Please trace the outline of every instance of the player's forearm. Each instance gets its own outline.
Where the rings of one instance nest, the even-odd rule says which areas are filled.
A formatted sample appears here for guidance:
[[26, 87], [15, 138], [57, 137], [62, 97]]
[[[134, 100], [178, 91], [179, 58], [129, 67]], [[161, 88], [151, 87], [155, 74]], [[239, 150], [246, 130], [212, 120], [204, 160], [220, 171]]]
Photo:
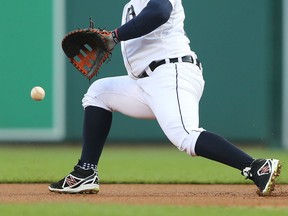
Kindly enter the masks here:
[[151, 32], [160, 26], [167, 22], [170, 17], [172, 10], [172, 6], [170, 1], [168, 0], [151, 0], [147, 5], [139, 14], [131, 20], [120, 27], [116, 30], [118, 39], [121, 41], [123, 41], [143, 36]]

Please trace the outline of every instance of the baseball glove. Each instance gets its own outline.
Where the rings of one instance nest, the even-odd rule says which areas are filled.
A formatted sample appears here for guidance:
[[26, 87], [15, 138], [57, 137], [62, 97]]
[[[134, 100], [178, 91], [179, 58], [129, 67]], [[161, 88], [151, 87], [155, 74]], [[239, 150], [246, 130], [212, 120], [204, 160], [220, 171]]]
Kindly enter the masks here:
[[99, 29], [94, 28], [94, 23], [90, 17], [90, 23], [89, 28], [75, 30], [70, 32], [63, 38], [62, 43], [62, 48], [64, 52], [69, 59], [73, 66], [81, 72], [86, 78], [91, 79], [98, 74], [101, 66], [110, 56], [114, 45], [113, 39], [110, 32], [105, 30]]

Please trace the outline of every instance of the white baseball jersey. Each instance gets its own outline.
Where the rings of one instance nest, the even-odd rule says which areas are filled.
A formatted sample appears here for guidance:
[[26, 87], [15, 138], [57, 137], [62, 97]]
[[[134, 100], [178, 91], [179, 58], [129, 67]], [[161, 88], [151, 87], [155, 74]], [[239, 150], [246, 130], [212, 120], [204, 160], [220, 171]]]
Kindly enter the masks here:
[[[173, 10], [169, 20], [164, 24], [160, 27], [148, 34], [144, 36], [126, 41], [121, 42], [121, 46], [122, 54], [125, 66], [128, 73], [131, 78], [137, 78], [147, 67], [152, 61], [159, 60], [167, 58], [172, 58], [181, 56], [190, 55], [196, 57], [195, 53], [190, 50], [189, 41], [185, 34], [183, 26], [185, 17], [184, 10], [182, 6], [181, 0], [170, 0], [173, 7]], [[124, 24], [134, 17], [138, 15], [147, 4], [150, 0], [131, 0], [124, 8], [122, 18], [122, 24]]]

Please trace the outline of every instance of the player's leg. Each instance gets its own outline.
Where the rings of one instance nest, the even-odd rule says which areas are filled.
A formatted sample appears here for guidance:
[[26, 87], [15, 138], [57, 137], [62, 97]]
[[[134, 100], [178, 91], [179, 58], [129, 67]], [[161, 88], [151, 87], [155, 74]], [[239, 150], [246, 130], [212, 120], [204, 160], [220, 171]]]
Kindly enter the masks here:
[[102, 79], [95, 82], [92, 85], [88, 90], [83, 99], [84, 115], [83, 138], [83, 144], [81, 158], [79, 162], [79, 165], [85, 168], [93, 167], [97, 166], [100, 157], [109, 132], [112, 120], [112, 112], [117, 111], [129, 116], [139, 118], [155, 118], [151, 110], [141, 99], [141, 91], [136, 84], [136, 81], [131, 79], [127, 76], [120, 76], [122, 77], [117, 77]]
[[[146, 94], [146, 99], [153, 111], [161, 127], [171, 142], [177, 146], [181, 151], [185, 151], [191, 155], [195, 155], [195, 144], [197, 143], [202, 148], [198, 148], [198, 155], [223, 163], [241, 170], [253, 161], [252, 157], [251, 157], [224, 139], [222, 139], [208, 132], [200, 133], [204, 130], [199, 127], [199, 102], [203, 92], [204, 84], [201, 71], [194, 65], [187, 63], [181, 64], [171, 64], [165, 65], [157, 70], [155, 74], [154, 74], [146, 80], [144, 79], [139, 81]], [[211, 141], [206, 142], [207, 138]], [[209, 145], [208, 144], [212, 145], [212, 149]]]
[[[200, 74], [197, 75], [197, 71], [193, 73], [193, 69], [186, 68], [191, 66], [174, 65], [175, 69], [171, 69], [171, 64], [163, 67], [150, 77], [150, 82], [142, 80], [142, 85], [143, 89], [149, 91], [146, 96], [160, 125], [164, 132], [174, 145], [178, 147], [180, 151], [186, 151], [188, 154], [201, 156], [227, 165], [238, 169], [242, 171], [248, 168], [248, 174], [242, 173], [247, 177], [253, 180], [258, 187], [261, 195], [269, 195], [273, 189], [275, 177], [279, 174], [280, 164], [278, 160], [255, 160], [249, 155], [222, 137], [213, 133], [204, 130], [199, 127], [198, 104], [202, 94], [204, 83]], [[257, 172], [260, 169], [268, 171], [265, 176], [258, 177]], [[175, 88], [170, 88], [173, 81], [175, 84]], [[161, 79], [163, 82], [156, 82]], [[165, 88], [169, 85], [169, 89]], [[153, 94], [154, 91], [158, 93]], [[151, 93], [153, 96], [149, 97]], [[155, 83], [153, 85], [153, 79]]]
[[143, 91], [137, 83], [139, 81], [131, 79], [127, 76], [119, 76], [117, 77], [104, 78], [94, 82], [88, 90], [83, 99], [83, 107], [94, 106], [102, 108], [111, 112], [119, 112], [125, 115], [136, 118], [154, 119], [155, 117], [149, 106], [148, 107], [142, 95]]
[[119, 77], [107, 78], [95, 81], [88, 90], [83, 99], [84, 114], [83, 137], [83, 143], [81, 157], [78, 163], [70, 174], [58, 182], [51, 184], [49, 188], [51, 191], [69, 193], [97, 193], [99, 189], [99, 180], [97, 170], [97, 166], [107, 137], [109, 133], [112, 120], [112, 111], [118, 111], [133, 117], [144, 118], [155, 118], [150, 108], [144, 104], [141, 98], [142, 93], [136, 84], [136, 81], [126, 76]]
[[220, 136], [216, 134], [207, 131], [203, 131], [199, 136], [195, 144], [195, 154], [216, 161], [221, 162], [228, 165], [236, 168], [240, 170], [242, 175], [251, 180], [255, 183], [258, 188], [257, 193], [264, 196], [270, 195], [274, 188], [276, 179], [280, 174], [281, 164], [279, 160], [275, 159], [254, 159], [248, 155], [244, 152], [237, 148], [227, 140]]

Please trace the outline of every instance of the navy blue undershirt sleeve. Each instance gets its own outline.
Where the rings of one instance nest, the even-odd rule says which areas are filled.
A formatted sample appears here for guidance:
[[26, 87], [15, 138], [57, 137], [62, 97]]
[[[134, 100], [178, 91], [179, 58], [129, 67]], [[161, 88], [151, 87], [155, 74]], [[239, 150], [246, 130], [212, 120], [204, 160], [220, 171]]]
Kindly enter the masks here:
[[147, 34], [151, 32], [168, 21], [170, 17], [173, 8], [171, 2], [168, 0], [150, 0], [145, 8], [135, 17], [117, 29], [117, 36], [120, 41], [124, 41], [135, 38], [140, 37]]

